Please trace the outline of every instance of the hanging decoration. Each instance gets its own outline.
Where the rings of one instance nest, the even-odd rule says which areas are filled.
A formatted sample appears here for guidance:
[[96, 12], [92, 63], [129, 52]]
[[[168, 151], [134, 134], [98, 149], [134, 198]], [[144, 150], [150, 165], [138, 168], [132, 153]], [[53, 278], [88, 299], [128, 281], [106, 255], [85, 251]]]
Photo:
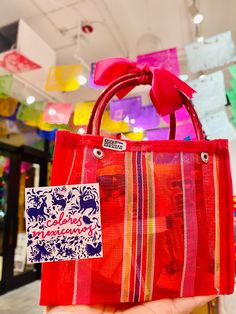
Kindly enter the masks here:
[[110, 116], [112, 120], [121, 121], [125, 119], [128, 121], [135, 118], [141, 114], [142, 102], [142, 97], [140, 96], [135, 96], [133, 97], [125, 98], [118, 100], [114, 100], [110, 102]]
[[215, 113], [210, 114], [205, 117], [201, 119], [202, 127], [206, 134], [209, 139], [226, 138], [230, 140], [235, 140], [236, 138], [236, 134], [235, 130], [233, 126], [230, 122], [225, 110], [222, 110]]
[[17, 119], [15, 117], [18, 104], [18, 100], [15, 98], [10, 96], [12, 92], [13, 79], [13, 75], [12, 74], [8, 74], [6, 75], [0, 76], [0, 116], [13, 120]]
[[55, 124], [67, 124], [69, 120], [72, 110], [72, 104], [68, 103], [53, 103], [51, 102], [47, 104], [44, 110], [44, 121], [48, 123]]
[[19, 107], [19, 100], [18, 103], [16, 107], [15, 112], [10, 116], [4, 118], [11, 121], [16, 121], [17, 119], [17, 115]]
[[84, 102], [82, 103], [78, 103], [75, 108], [74, 117], [74, 125], [87, 125], [89, 121], [90, 116], [94, 105], [94, 102]]
[[1, 119], [0, 122], [0, 138], [4, 137], [8, 134], [8, 130], [7, 121], [5, 119]]
[[73, 125], [73, 120], [71, 122], [71, 119], [73, 119], [73, 114], [70, 116], [70, 119], [68, 123], [66, 124], [52, 124], [44, 121], [44, 117], [43, 119], [44, 113], [42, 113], [44, 112], [40, 113], [38, 124], [38, 128], [43, 131], [47, 131], [47, 132], [55, 130], [53, 129], [62, 130], [67, 130], [71, 132], [77, 132], [78, 128], [77, 126]]
[[130, 132], [126, 134], [125, 133], [125, 137], [130, 140], [132, 140], [139, 141], [144, 139], [144, 132]]
[[59, 130], [66, 130], [71, 131], [69, 126], [67, 125], [69, 124], [52, 124], [51, 126], [56, 129]]
[[231, 105], [231, 110], [232, 116], [231, 121], [236, 128], [236, 63], [228, 68], [229, 71], [232, 76], [230, 83], [231, 89], [227, 91], [227, 95], [230, 103]]
[[228, 68], [228, 69], [234, 80], [235, 79], [236, 81], [236, 64], [233, 65]]
[[182, 124], [177, 125], [176, 130], [176, 134], [175, 139], [178, 140], [184, 140], [182, 139], [189, 140], [187, 139], [195, 140], [196, 138], [195, 131], [192, 122], [189, 121], [189, 122]]
[[227, 95], [230, 103], [232, 106], [233, 107], [235, 107], [236, 109], [236, 90], [232, 89], [231, 89], [227, 91]]
[[38, 129], [37, 133], [39, 137], [40, 137], [44, 139], [49, 140], [49, 141], [54, 140], [56, 135], [57, 129], [54, 129], [50, 131], [46, 131]]
[[11, 95], [13, 82], [13, 76], [11, 74], [7, 74], [7, 75], [0, 76], [0, 99], [3, 98], [8, 97], [8, 95]]
[[0, 116], [8, 118], [13, 116], [13, 114], [14, 116], [18, 105], [18, 100], [15, 98], [9, 97], [11, 96], [6, 96], [6, 98], [0, 98]]
[[135, 118], [129, 120], [129, 122], [130, 126], [142, 128], [145, 130], [146, 129], [157, 128], [160, 123], [160, 117], [157, 113], [153, 105], [147, 105], [149, 106], [144, 106], [141, 108], [139, 116], [138, 116]]
[[137, 56], [137, 63], [140, 64], [147, 64], [150, 66], [161, 67], [166, 69], [178, 76], [180, 73], [180, 68], [178, 59], [177, 50], [176, 48], [171, 48], [169, 49], [163, 50], [151, 53], [141, 55]]
[[111, 120], [110, 115], [110, 114], [107, 110], [105, 113], [104, 111], [102, 122], [101, 129], [104, 131], [111, 133], [118, 133], [127, 132], [129, 131], [129, 127], [128, 123], [127, 123], [123, 121], [117, 121]]
[[26, 125], [34, 127], [37, 127], [39, 122], [40, 114], [43, 112], [45, 104], [41, 101], [37, 101], [30, 105], [25, 101], [21, 103], [19, 109], [17, 113], [17, 119], [23, 121]]
[[46, 131], [51, 131], [56, 128], [55, 127], [55, 126], [44, 121], [44, 112], [40, 112], [40, 115], [39, 115], [37, 127], [41, 130]]
[[[189, 140], [187, 139], [195, 140], [196, 138], [195, 132], [192, 123], [193, 122], [187, 122], [182, 124], [178, 124], [176, 128], [176, 132], [175, 139], [178, 140], [184, 140], [182, 139]], [[146, 138], [150, 140], [157, 140], [155, 139], [162, 140], [167, 140], [169, 136], [169, 127], [165, 127], [161, 128], [153, 130], [146, 130]]]
[[231, 121], [235, 128], [236, 126], [236, 112], [235, 111], [231, 113], [234, 115], [232, 116]]
[[95, 71], [96, 63], [91, 63], [91, 67], [89, 81], [89, 85], [90, 87], [95, 89], [99, 89], [103, 88], [103, 86], [97, 85], [94, 83], [94, 75]]
[[[78, 128], [79, 130], [80, 128], [81, 133], [86, 133], [86, 130], [84, 130], [84, 129], [75, 125], [74, 122], [74, 112], [72, 112], [69, 119], [68, 123], [68, 127], [71, 132], [76, 132], [77, 134]], [[82, 129], [85, 131], [83, 131], [81, 131]]]
[[37, 69], [43, 67], [47, 68], [47, 67], [55, 64], [56, 58], [56, 54], [54, 50], [44, 41], [40, 37], [24, 20], [18, 19], [17, 21], [4, 25], [1, 29], [1, 33], [4, 39], [3, 43], [1, 47], [0, 62], [2, 67], [13, 73], [20, 73]]
[[201, 76], [196, 80], [189, 83], [190, 86], [198, 92], [193, 95], [192, 100], [196, 110], [200, 118], [209, 112], [215, 110], [221, 110], [227, 104], [226, 93], [225, 89], [224, 76], [222, 71], [218, 71], [208, 75]]
[[235, 55], [235, 46], [233, 41], [232, 36], [230, 31], [229, 31], [204, 39], [204, 42], [194, 42], [189, 44], [185, 46], [185, 51], [187, 56], [188, 64], [189, 68], [191, 72], [196, 73], [200, 71], [208, 70], [216, 67], [224, 65], [232, 61]]
[[146, 138], [149, 140], [167, 140], [168, 138], [169, 132], [169, 128], [159, 128], [161, 129], [151, 130], [147, 130], [146, 133]]
[[236, 81], [233, 77], [230, 81], [230, 85], [235, 92], [236, 92]]
[[17, 124], [16, 121], [6, 120], [8, 132], [8, 134], [15, 134], [19, 133], [19, 129]]
[[4, 68], [10, 72], [15, 73], [20, 73], [37, 69], [41, 67], [36, 63], [32, 61], [19, 52], [15, 50], [13, 50], [3, 54], [2, 59], [1, 61], [0, 59], [0, 66]]
[[48, 91], [59, 91], [66, 92], [73, 91], [77, 90], [80, 86], [79, 81], [79, 75], [81, 75], [83, 70], [81, 64], [78, 64], [74, 65], [63, 65], [51, 67], [50, 66], [45, 86], [45, 90]]
[[[179, 121], [185, 121], [190, 119], [190, 117], [185, 107], [184, 106], [182, 107], [175, 112], [176, 119], [177, 123]], [[167, 116], [162, 116], [162, 118], [165, 122], [169, 124], [169, 115], [165, 115]]]

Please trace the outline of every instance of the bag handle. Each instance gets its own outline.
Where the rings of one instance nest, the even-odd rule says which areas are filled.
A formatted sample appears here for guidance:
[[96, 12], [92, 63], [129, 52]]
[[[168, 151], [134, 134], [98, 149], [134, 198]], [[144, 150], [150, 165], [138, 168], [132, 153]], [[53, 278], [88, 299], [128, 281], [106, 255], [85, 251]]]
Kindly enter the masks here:
[[[107, 105], [114, 96], [120, 91], [128, 87], [134, 87], [140, 85], [151, 85], [152, 79], [151, 73], [149, 74], [136, 73], [132, 73], [120, 77], [112, 82], [103, 92], [97, 100], [94, 107], [92, 112], [87, 130], [87, 134], [99, 135], [102, 117]], [[190, 116], [195, 130], [197, 140], [204, 140], [205, 138], [204, 134], [202, 130], [201, 124], [194, 108], [190, 101], [181, 93], [183, 99], [183, 103]], [[174, 140], [176, 131], [176, 124], [175, 113], [170, 113], [170, 129], [169, 138]], [[158, 107], [154, 104], [155, 108]]]
[[[115, 80], [110, 83], [106, 88], [100, 95], [97, 100], [94, 106], [92, 111], [87, 129], [87, 134], [92, 134], [93, 122], [95, 115], [96, 111], [97, 111], [100, 104], [100, 103], [107, 93], [111, 91], [116, 85], [121, 83], [129, 79], [137, 77], [137, 73], [131, 73], [133, 74], [129, 74], [122, 76]], [[170, 127], [169, 138], [170, 140], [175, 139], [176, 131], [176, 120], [175, 113], [172, 113], [169, 115], [170, 119]]]

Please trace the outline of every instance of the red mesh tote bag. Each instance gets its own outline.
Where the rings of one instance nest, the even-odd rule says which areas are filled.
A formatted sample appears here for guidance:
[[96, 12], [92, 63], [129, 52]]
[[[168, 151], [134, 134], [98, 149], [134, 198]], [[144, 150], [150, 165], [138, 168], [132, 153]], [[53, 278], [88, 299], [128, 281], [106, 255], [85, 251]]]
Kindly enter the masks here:
[[[102, 239], [103, 258], [97, 258], [45, 263], [42, 268], [41, 305], [58, 305], [133, 302], [143, 302], [157, 299], [207, 295], [229, 294], [233, 292], [234, 278], [233, 214], [231, 178], [227, 140], [222, 139], [209, 141], [205, 140], [197, 115], [187, 96], [191, 96], [192, 89], [166, 70], [140, 67], [125, 59], [114, 59], [98, 63], [96, 75], [102, 86], [113, 81], [101, 95], [95, 105], [88, 128], [88, 134], [82, 135], [61, 131], [57, 132], [52, 173], [51, 185], [59, 185], [89, 183], [99, 183], [101, 211]], [[101, 136], [99, 132], [103, 113], [108, 103], [114, 95], [123, 96], [131, 89], [139, 84], [150, 84], [152, 102], [160, 115], [171, 114], [170, 140], [134, 141], [119, 140]], [[193, 141], [174, 140], [175, 132], [175, 122], [174, 111], [184, 105], [188, 111], [194, 125], [197, 140]]]

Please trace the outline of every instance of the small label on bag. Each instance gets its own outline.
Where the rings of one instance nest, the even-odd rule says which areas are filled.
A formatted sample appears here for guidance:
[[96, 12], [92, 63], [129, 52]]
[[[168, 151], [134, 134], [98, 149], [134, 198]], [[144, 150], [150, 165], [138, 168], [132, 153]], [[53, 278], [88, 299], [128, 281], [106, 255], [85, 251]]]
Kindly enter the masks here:
[[126, 142], [118, 140], [108, 138], [104, 138], [103, 141], [103, 145], [101, 145], [105, 148], [118, 151], [122, 151], [126, 150]]
[[102, 257], [102, 241], [101, 226], [100, 207], [99, 186], [97, 182], [93, 184], [86, 184], [48, 187], [30, 188], [25, 188], [25, 211], [27, 234], [27, 259], [28, 263], [50, 262], [66, 260], [82, 259]]

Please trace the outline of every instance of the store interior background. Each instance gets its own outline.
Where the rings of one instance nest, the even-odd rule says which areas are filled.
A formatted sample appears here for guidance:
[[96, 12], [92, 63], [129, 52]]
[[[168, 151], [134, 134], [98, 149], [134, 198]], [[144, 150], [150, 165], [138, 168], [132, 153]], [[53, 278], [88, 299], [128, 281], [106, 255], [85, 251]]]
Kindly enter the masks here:
[[[45, 107], [48, 103], [61, 104], [68, 103], [72, 105], [72, 112], [76, 110], [79, 114], [78, 103], [94, 102], [103, 89], [91, 88], [89, 81], [92, 64], [101, 59], [112, 57], [126, 57], [136, 61], [136, 56], [177, 47], [180, 74], [188, 76], [187, 83], [217, 71], [222, 71], [224, 76], [225, 92], [232, 89], [232, 75], [228, 68], [236, 63], [236, 50], [233, 58], [221, 65], [194, 73], [190, 71], [185, 49], [186, 45], [195, 42], [204, 41], [208, 38], [229, 31], [231, 32], [233, 42], [236, 46], [236, 0], [164, 0], [21, 0], [0, 0], [0, 77], [10, 74], [13, 80], [10, 97], [17, 99], [19, 106], [33, 95], [33, 102], [29, 106], [38, 101], [43, 102]], [[53, 143], [50, 139], [50, 131], [46, 128], [46, 132], [39, 132], [42, 122], [17, 119], [13, 121], [2, 115], [0, 110], [0, 293], [2, 294], [40, 277], [40, 269], [25, 263], [24, 187], [49, 185]], [[83, 78], [80, 87], [72, 91], [48, 91], [45, 87], [50, 67], [57, 65], [77, 65], [82, 64], [80, 75], [88, 81], [83, 85]], [[227, 97], [227, 103], [205, 114], [209, 116], [224, 109], [228, 118], [226, 125], [215, 124], [212, 137], [228, 137], [230, 149], [234, 190], [236, 196], [236, 127], [233, 123], [233, 105]], [[40, 67], [22, 72], [2, 65], [5, 54], [11, 51], [14, 48]], [[149, 104], [148, 87], [142, 86], [132, 91], [129, 96], [141, 96], [143, 105]], [[190, 4], [195, 4], [204, 17], [203, 21], [197, 25], [193, 23], [193, 18], [189, 9]], [[135, 128], [129, 124], [129, 138], [145, 139], [145, 129]], [[69, 129], [81, 133], [86, 129], [86, 125], [74, 124], [71, 114]], [[14, 22], [8, 39], [2, 29]], [[27, 31], [21, 30], [19, 36], [19, 18], [26, 24]], [[162, 121], [156, 129], [167, 129], [166, 121]], [[64, 129], [64, 125], [56, 125], [56, 129]], [[17, 43], [10, 42], [17, 35]], [[220, 50], [215, 52], [220, 55], [226, 51]], [[115, 132], [108, 128], [104, 133]], [[206, 55], [206, 60], [211, 57]]]

